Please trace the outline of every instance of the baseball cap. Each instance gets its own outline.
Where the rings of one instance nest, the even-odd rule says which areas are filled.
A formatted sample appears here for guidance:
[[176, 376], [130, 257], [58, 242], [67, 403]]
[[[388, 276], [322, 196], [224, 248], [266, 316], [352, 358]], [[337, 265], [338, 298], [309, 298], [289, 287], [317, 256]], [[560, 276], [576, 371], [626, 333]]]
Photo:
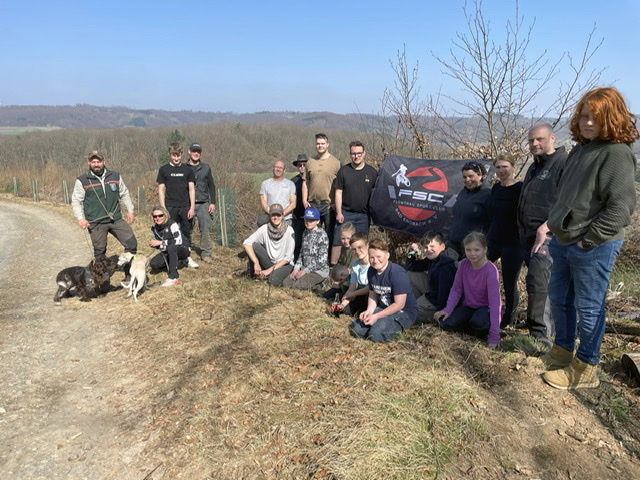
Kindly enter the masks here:
[[303, 219], [320, 220], [321, 216], [319, 210], [315, 208], [311, 207], [304, 209], [304, 213], [302, 217]]
[[276, 204], [272, 204], [269, 208], [269, 215], [277, 214], [282, 215], [284, 211], [282, 206], [280, 204], [274, 203]]
[[302, 153], [297, 156], [297, 159], [293, 162], [293, 165], [297, 167], [300, 163], [306, 163], [308, 160], [308, 158], [306, 154]]
[[87, 158], [89, 160], [96, 158], [102, 161], [103, 159], [104, 161], [104, 156], [100, 154], [97, 150], [93, 150], [95, 151], [90, 152]]
[[189, 148], [190, 151], [195, 152], [202, 152], [202, 148], [200, 144], [198, 143], [192, 143]]

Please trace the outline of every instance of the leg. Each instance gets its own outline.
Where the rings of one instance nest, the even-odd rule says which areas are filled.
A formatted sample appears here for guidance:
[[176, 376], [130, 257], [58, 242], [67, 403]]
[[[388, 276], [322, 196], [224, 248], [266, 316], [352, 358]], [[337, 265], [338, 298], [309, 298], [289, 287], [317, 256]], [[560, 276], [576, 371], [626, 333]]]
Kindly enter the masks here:
[[370, 330], [370, 326], [366, 325], [358, 318], [350, 325], [350, 330], [353, 335], [360, 338], [367, 338]]
[[[270, 268], [273, 264], [267, 252], [265, 247], [260, 243], [254, 242], [252, 245], [254, 252], [258, 258], [260, 265], [261, 269], [265, 269]], [[251, 264], [251, 270], [253, 273], [253, 262], [249, 261]]]
[[[387, 342], [397, 337], [397, 335], [405, 329], [404, 325], [411, 324], [407, 312], [401, 311], [392, 315], [382, 318], [372, 325], [368, 333], [368, 339], [369, 339], [375, 342]], [[376, 309], [377, 312], [380, 309]]]
[[297, 260], [299, 255], [302, 243], [302, 236], [305, 229], [304, 223], [303, 219], [298, 218], [294, 218], [292, 225], [294, 231], [295, 239], [294, 259]]
[[323, 281], [325, 277], [321, 277], [318, 273], [311, 272], [307, 273], [300, 278], [296, 280], [289, 286], [296, 289], [305, 290], [313, 290], [319, 287]]
[[575, 356], [589, 365], [597, 365], [600, 360], [600, 349], [605, 330], [605, 307], [607, 291], [612, 270], [616, 259], [622, 245], [622, 239], [603, 243], [589, 251], [583, 250], [576, 245], [571, 245], [568, 249], [567, 257], [570, 263], [575, 295], [575, 307], [579, 319], [578, 324], [578, 331], [580, 343]]
[[137, 254], [137, 240], [131, 227], [125, 220], [121, 219], [116, 221], [110, 225], [110, 232], [124, 247], [125, 251], [133, 254]]
[[293, 270], [293, 265], [288, 264], [274, 270], [269, 277], [269, 281], [272, 285], [277, 286], [282, 286], [283, 282]]
[[523, 255], [528, 268], [526, 278], [526, 288], [528, 296], [527, 309], [527, 324], [532, 336], [551, 338], [555, 330], [555, 326], [550, 314], [550, 310], [548, 304], [548, 291], [554, 257], [550, 254], [550, 247], [547, 241], [537, 253], [531, 254], [531, 249], [534, 240], [524, 243]]
[[432, 322], [434, 315], [438, 310], [423, 294], [417, 300], [417, 304], [418, 310], [416, 323], [423, 323]]
[[501, 264], [505, 296], [505, 309], [502, 320], [501, 326], [505, 326], [512, 323], [513, 312], [517, 308], [519, 301], [519, 294], [517, 284], [522, 264], [521, 250], [520, 246], [504, 246], [501, 251]]
[[482, 307], [475, 310], [471, 316], [468, 323], [470, 332], [476, 336], [486, 339], [488, 335], [491, 322], [490, 319], [490, 312], [488, 307]]
[[91, 240], [92, 241], [94, 258], [95, 257], [106, 254], [107, 244], [107, 236], [109, 228], [109, 224], [92, 224], [88, 229]]
[[576, 334], [576, 313], [574, 305], [574, 288], [571, 276], [571, 268], [567, 256], [567, 251], [569, 247], [560, 245], [555, 238], [551, 240], [549, 247], [553, 262], [549, 284], [549, 298], [551, 306], [551, 311], [555, 326], [555, 343], [566, 350], [573, 352], [575, 346]]
[[201, 236], [200, 241], [200, 255], [203, 259], [211, 256], [212, 249], [211, 242], [211, 235], [210, 235], [213, 222], [213, 216], [208, 212], [209, 203], [201, 203], [196, 205], [196, 215]]
[[154, 271], [158, 271], [167, 270], [167, 264], [166, 262], [164, 253], [159, 253], [150, 259], [149, 265], [150, 269]]
[[417, 299], [422, 296], [429, 291], [429, 284], [427, 272], [423, 272], [407, 271], [415, 298]]
[[467, 325], [471, 317], [475, 311], [475, 309], [462, 305], [460, 305], [454, 309], [451, 315], [444, 320], [440, 321], [440, 326], [443, 330], [450, 331], [463, 331]]

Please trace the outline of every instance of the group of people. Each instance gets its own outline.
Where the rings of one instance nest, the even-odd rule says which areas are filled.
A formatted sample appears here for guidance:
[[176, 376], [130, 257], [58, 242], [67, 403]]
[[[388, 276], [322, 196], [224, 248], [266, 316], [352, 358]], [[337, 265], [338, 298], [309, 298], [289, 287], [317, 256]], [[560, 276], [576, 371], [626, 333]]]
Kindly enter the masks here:
[[[388, 341], [417, 322], [434, 321], [445, 330], [464, 331], [486, 338], [491, 349], [499, 345], [501, 329], [512, 323], [519, 300], [517, 283], [523, 263], [526, 267], [527, 325], [532, 336], [551, 347], [543, 359], [548, 370], [542, 377], [548, 384], [561, 389], [598, 386], [597, 368], [604, 331], [606, 294], [612, 269], [622, 244], [623, 230], [630, 222], [635, 205], [634, 176], [636, 161], [630, 146], [639, 137], [634, 118], [616, 88], [597, 88], [586, 93], [576, 106], [570, 121], [571, 137], [577, 144], [568, 155], [563, 147], [556, 147], [552, 125], [538, 124], [529, 129], [528, 142], [533, 161], [521, 182], [515, 179], [515, 157], [505, 152], [493, 160], [497, 181], [491, 188], [485, 185], [487, 170], [482, 162], [469, 161], [462, 168], [464, 185], [453, 206], [453, 220], [448, 237], [433, 231], [411, 246], [412, 254], [404, 267], [390, 261], [389, 245], [380, 238], [369, 239], [370, 217], [369, 202], [378, 171], [366, 163], [365, 146], [357, 140], [348, 144], [351, 161], [343, 166], [329, 151], [329, 138], [324, 134], [316, 134], [316, 154], [310, 158], [301, 153], [293, 163], [299, 173], [291, 180], [286, 179], [284, 161], [275, 162], [272, 177], [261, 184], [258, 228], [242, 243], [248, 257], [248, 275], [268, 279], [273, 285], [325, 292], [337, 311], [353, 315], [352, 334], [376, 341]], [[182, 164], [180, 147], [171, 145], [171, 161], [158, 172], [159, 206], [152, 211], [154, 239], [149, 244], [162, 252], [152, 260], [152, 267], [168, 267], [170, 284], [176, 284], [180, 262], [197, 266], [190, 257], [192, 220], [196, 218], [205, 233], [215, 209], [215, 188], [209, 166], [200, 162], [201, 146], [195, 143], [189, 148], [189, 164]], [[105, 251], [107, 232], [114, 234], [127, 250], [135, 254], [136, 242], [128, 222], [133, 222], [133, 206], [120, 175], [104, 168], [104, 158], [94, 151], [89, 157], [89, 172], [78, 178], [73, 197], [74, 212], [82, 228], [89, 228], [96, 255]], [[201, 243], [201, 259], [210, 258], [210, 244]], [[120, 198], [129, 212], [125, 223], [119, 208]], [[493, 262], [500, 259], [501, 273]], [[501, 286], [506, 300], [502, 306]]]

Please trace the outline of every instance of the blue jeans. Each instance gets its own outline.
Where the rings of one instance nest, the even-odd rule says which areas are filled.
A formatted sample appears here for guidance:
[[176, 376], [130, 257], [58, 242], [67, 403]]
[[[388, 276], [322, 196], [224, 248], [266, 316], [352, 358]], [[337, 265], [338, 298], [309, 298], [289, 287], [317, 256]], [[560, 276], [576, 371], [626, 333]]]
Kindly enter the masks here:
[[[353, 224], [357, 232], [368, 233], [370, 229], [370, 219], [368, 214], [348, 211], [343, 209], [344, 223], [348, 223], [349, 222]], [[333, 244], [335, 246], [341, 245], [340, 238], [342, 224], [336, 222], [334, 229]]]
[[444, 330], [449, 331], [469, 333], [473, 335], [485, 338], [487, 337], [491, 324], [489, 307], [484, 307], [474, 308], [463, 305], [459, 305], [453, 311], [450, 316], [440, 322], [440, 327]]
[[[352, 333], [357, 337], [364, 338], [377, 342], [386, 342], [394, 339], [400, 332], [413, 325], [414, 321], [407, 312], [402, 310], [398, 312], [380, 319], [372, 325], [366, 325], [358, 318], [352, 323], [351, 328]], [[383, 309], [377, 307], [374, 312], [375, 314]]]
[[605, 308], [606, 296], [612, 270], [624, 240], [606, 242], [590, 250], [583, 250], [575, 244], [563, 246], [554, 237], [550, 243], [550, 250], [553, 260], [548, 292], [556, 331], [555, 343], [572, 352], [578, 336], [580, 343], [576, 356], [581, 360], [592, 365], [598, 365], [600, 358], [600, 349], [605, 330]]

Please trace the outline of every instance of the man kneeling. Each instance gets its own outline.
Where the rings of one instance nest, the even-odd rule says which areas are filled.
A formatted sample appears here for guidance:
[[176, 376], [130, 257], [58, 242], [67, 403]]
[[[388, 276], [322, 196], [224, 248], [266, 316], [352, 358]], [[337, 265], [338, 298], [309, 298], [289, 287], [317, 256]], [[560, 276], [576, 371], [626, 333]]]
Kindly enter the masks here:
[[275, 203], [269, 207], [269, 222], [261, 226], [243, 242], [243, 246], [249, 258], [249, 273], [262, 278], [268, 278], [272, 285], [281, 286], [284, 279], [293, 271], [293, 264], [295, 242], [293, 229], [283, 219], [284, 208], [279, 204]]

